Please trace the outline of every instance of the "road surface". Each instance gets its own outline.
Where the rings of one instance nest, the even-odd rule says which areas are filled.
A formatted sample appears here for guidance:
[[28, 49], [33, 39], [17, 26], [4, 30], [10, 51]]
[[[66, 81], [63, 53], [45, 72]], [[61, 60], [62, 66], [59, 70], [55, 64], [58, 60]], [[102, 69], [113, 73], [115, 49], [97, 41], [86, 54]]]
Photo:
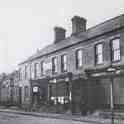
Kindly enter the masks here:
[[70, 120], [59, 119], [47, 118], [39, 117], [24, 115], [10, 113], [0, 112], [0, 124], [91, 124], [87, 122], [74, 121]]

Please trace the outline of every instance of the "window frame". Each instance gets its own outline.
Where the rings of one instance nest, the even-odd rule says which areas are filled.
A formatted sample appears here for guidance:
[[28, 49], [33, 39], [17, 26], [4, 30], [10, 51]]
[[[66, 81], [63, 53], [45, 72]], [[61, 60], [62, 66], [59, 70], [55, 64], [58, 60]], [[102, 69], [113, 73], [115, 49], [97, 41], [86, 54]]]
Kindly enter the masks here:
[[[52, 74], [56, 74], [58, 71], [57, 62], [58, 64], [58, 58], [59, 57], [55, 56], [54, 57], [53, 56], [51, 60], [52, 62]], [[56, 63], [55, 65], [55, 60], [53, 59], [56, 59]], [[53, 63], [54, 63], [54, 64], [53, 65]], [[54, 69], [54, 70], [53, 71], [53, 69]]]
[[19, 68], [19, 80], [22, 80], [22, 70], [23, 69]]
[[[35, 75], [34, 73], [36, 79], [37, 77], [38, 79], [39, 74], [38, 71], [39, 67], [39, 63], [35, 63], [34, 66], [34, 71]], [[38, 69], [37, 67], [38, 65]]]
[[[81, 69], [79, 68], [83, 67], [83, 51], [82, 48], [78, 48], [80, 49], [76, 49], [75, 54], [76, 65], [76, 69]], [[82, 52], [82, 56], [81, 59], [77, 59], [80, 57], [78, 57], [79, 53], [78, 55], [79, 51], [81, 51]], [[80, 62], [78, 61], [81, 60], [82, 61], [82, 65], [80, 67], [79, 64]]]
[[30, 64], [30, 79], [32, 79], [32, 64]]
[[27, 74], [28, 76], [27, 72], [28, 66], [26, 64], [24, 68], [24, 74], [25, 72], [24, 77], [25, 81], [27, 78]]
[[[100, 43], [95, 44], [95, 65], [100, 65], [104, 63], [104, 59], [103, 48], [103, 42], [98, 42]], [[102, 53], [99, 53], [97, 50], [99, 45], [102, 45]], [[102, 62], [98, 62], [99, 59], [98, 59], [101, 54], [102, 58]]]
[[[111, 60], [111, 62], [117, 62], [121, 60], [121, 50], [120, 41], [120, 37], [116, 37], [110, 40], [110, 52], [111, 56], [110, 54]], [[119, 41], [119, 48], [114, 50], [113, 45], [113, 41], [118, 39]], [[114, 59], [114, 54], [115, 50], [117, 53], [119, 49], [119, 59], [115, 60], [117, 59]]]
[[[67, 54], [62, 54], [61, 57], [61, 72], [67, 72], [68, 71], [67, 67], [68, 63], [67, 65], [68, 61]], [[66, 58], [66, 62], [64, 62], [64, 55]], [[66, 66], [66, 70], [64, 69]]]
[[40, 63], [40, 66], [41, 76], [44, 76], [45, 75], [44, 68], [44, 63], [43, 59]]

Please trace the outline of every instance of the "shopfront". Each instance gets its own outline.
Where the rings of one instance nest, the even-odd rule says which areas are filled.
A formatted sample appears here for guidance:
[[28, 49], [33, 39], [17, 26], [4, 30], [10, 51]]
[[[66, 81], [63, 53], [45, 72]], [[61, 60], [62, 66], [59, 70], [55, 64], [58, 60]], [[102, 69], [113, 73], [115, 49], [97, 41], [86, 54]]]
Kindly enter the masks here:
[[31, 91], [32, 89], [31, 96], [32, 100], [31, 101], [33, 107], [42, 106], [44, 103], [45, 105], [46, 100], [47, 102], [48, 96], [48, 79], [39, 79], [37, 80], [33, 80], [29, 81], [31, 82]]
[[90, 69], [86, 70], [87, 76], [88, 74], [88, 79], [90, 83], [90, 95], [91, 93], [89, 100], [90, 98], [89, 104], [95, 108], [96, 109], [107, 109], [111, 108], [111, 107], [115, 109], [119, 109], [124, 108], [124, 67], [122, 66], [114, 67], [116, 66], [112, 66], [108, 67], [100, 69]]
[[48, 95], [50, 100], [53, 101], [54, 105], [61, 106], [63, 107], [63, 111], [65, 109], [72, 109], [70, 108], [71, 98], [71, 91], [72, 93], [71, 88], [72, 81], [71, 83], [72, 74], [70, 73], [65, 73], [67, 74], [63, 74], [56, 76], [52, 77], [49, 81], [49, 86], [48, 90], [49, 88], [49, 93]]

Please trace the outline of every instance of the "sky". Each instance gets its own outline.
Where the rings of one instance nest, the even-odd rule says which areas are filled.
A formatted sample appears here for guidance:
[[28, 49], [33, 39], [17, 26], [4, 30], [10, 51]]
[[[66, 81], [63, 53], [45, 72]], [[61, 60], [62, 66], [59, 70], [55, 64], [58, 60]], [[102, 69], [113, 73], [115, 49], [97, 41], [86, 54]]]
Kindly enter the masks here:
[[40, 49], [49, 44], [53, 43], [54, 39], [54, 33], [53, 29], [55, 26], [59, 26], [64, 27], [67, 31], [67, 35], [68, 37], [71, 33], [71, 18], [75, 15], [81, 16], [87, 19], [87, 28], [94, 26], [97, 24], [101, 23], [104, 21], [117, 16], [121, 14], [124, 14], [124, 0], [0, 0], [0, 73], [5, 72], [5, 73], [9, 73], [18, 68], [18, 64], [36, 52], [38, 48]]

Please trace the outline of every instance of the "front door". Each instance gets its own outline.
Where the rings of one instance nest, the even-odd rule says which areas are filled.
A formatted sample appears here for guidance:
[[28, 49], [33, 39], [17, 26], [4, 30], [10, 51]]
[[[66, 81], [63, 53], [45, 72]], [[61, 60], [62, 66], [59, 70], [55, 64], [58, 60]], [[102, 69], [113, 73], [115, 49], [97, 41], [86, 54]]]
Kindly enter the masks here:
[[19, 105], [23, 104], [22, 103], [22, 89], [23, 88], [19, 87]]

